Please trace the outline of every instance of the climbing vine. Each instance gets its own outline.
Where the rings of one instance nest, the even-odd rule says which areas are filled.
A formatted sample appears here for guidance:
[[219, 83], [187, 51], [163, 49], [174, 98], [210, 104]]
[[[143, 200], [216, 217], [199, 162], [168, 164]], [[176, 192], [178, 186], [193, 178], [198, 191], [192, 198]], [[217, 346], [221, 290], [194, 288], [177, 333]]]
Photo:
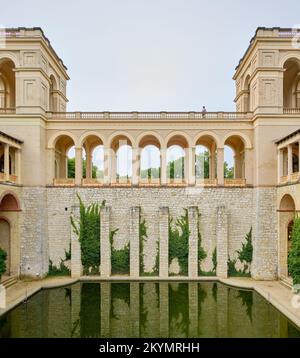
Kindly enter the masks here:
[[228, 275], [230, 276], [243, 277], [249, 277], [251, 276], [251, 272], [250, 272], [253, 255], [252, 234], [252, 227], [249, 232], [246, 236], [245, 238], [246, 242], [242, 244], [242, 249], [237, 251], [236, 251], [238, 255], [238, 259], [244, 266], [243, 270], [237, 270], [236, 267], [237, 259], [232, 259], [228, 256]]
[[145, 265], [144, 260], [145, 256], [144, 251], [144, 245], [147, 238], [148, 238], [147, 233], [147, 228], [145, 219], [143, 220], [140, 219], [139, 227], [139, 231], [140, 249], [140, 275], [144, 275], [145, 273]]
[[0, 280], [2, 276], [5, 273], [6, 269], [6, 264], [7, 254], [1, 247], [0, 250]]
[[117, 250], [114, 247], [114, 237], [119, 230], [120, 229], [117, 229], [110, 232], [111, 255], [111, 269], [113, 274], [128, 274], [130, 270], [130, 244], [128, 243], [123, 249]]
[[176, 258], [178, 259], [180, 270], [181, 275], [188, 275], [188, 262], [189, 240], [189, 233], [190, 235], [188, 220], [188, 210], [184, 208], [185, 214], [179, 217], [176, 221], [174, 227], [172, 226], [173, 220], [171, 217], [169, 220], [169, 264]]
[[300, 283], [300, 218], [296, 217], [294, 220], [294, 223], [291, 238], [292, 242], [292, 246], [288, 257], [288, 266], [289, 272], [293, 280], [293, 284], [295, 285], [299, 285]]
[[66, 249], [65, 252], [65, 257], [63, 260], [61, 257], [59, 267], [55, 266], [51, 260], [49, 260], [49, 265], [47, 277], [60, 276], [69, 276], [71, 275], [71, 271], [68, 264], [66, 266], [66, 263], [70, 263], [71, 257], [71, 244], [70, 244], [68, 252]]
[[198, 274], [201, 275], [201, 264], [204, 259], [206, 259], [207, 255], [207, 254], [203, 247], [202, 246], [202, 237], [200, 231], [200, 213], [198, 217], [198, 222], [197, 226], [198, 230], [198, 272], [199, 270]]
[[74, 219], [71, 217], [71, 222], [75, 233], [78, 235], [81, 248], [81, 258], [83, 269], [83, 275], [91, 275], [99, 274], [100, 262], [100, 211], [101, 207], [105, 206], [105, 201], [100, 204], [94, 203], [85, 208], [85, 206], [79, 195], [77, 195], [79, 200], [80, 208], [80, 212], [79, 223], [75, 223]]

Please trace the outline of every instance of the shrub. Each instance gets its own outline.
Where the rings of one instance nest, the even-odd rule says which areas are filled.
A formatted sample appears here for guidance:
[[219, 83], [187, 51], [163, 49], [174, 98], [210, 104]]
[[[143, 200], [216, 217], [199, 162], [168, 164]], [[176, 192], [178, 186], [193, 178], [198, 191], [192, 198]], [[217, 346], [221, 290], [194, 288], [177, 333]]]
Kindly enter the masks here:
[[58, 276], [70, 276], [71, 274], [71, 270], [64, 264], [67, 262], [71, 260], [71, 245], [70, 243], [69, 250], [70, 251], [66, 251], [65, 249], [65, 259], [60, 259], [61, 261], [59, 267], [53, 265], [53, 263], [50, 259], [49, 262], [49, 267], [47, 276], [49, 277]]
[[111, 254], [111, 269], [113, 274], [120, 274], [129, 273], [130, 269], [130, 244], [128, 243], [123, 249], [117, 250], [113, 247], [113, 242], [115, 234], [118, 232], [118, 229], [115, 230], [110, 232]]
[[6, 264], [7, 254], [1, 247], [0, 249], [0, 280], [2, 276], [6, 271]]
[[288, 266], [289, 272], [293, 280], [293, 284], [295, 285], [300, 284], [300, 218], [296, 217], [294, 221], [294, 223], [291, 238], [292, 242], [292, 246], [288, 257]]

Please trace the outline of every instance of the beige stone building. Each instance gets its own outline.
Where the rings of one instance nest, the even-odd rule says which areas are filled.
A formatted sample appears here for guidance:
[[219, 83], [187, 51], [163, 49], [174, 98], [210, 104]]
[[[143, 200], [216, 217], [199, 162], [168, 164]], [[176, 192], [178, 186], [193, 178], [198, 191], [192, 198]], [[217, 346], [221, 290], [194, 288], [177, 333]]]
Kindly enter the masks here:
[[[212, 253], [217, 248], [217, 276], [227, 277], [227, 260], [235, 258], [248, 232], [252, 228], [254, 252], [251, 273], [254, 279], [274, 279], [288, 277], [287, 262], [290, 229], [295, 213], [300, 210], [299, 168], [300, 114], [300, 51], [295, 40], [300, 34], [291, 29], [271, 28], [259, 28], [234, 73], [236, 88], [236, 112], [154, 112], [99, 112], [67, 112], [66, 88], [68, 79], [67, 69], [40, 28], [7, 29], [1, 34], [0, 67], [0, 244], [8, 253], [8, 274], [41, 277], [47, 273], [50, 259], [57, 266], [72, 241], [72, 273], [75, 277], [81, 274], [79, 249], [70, 227], [70, 214], [76, 215], [78, 204], [76, 193], [87, 203], [107, 201], [107, 207], [101, 213], [101, 276], [110, 277], [109, 230], [119, 228], [114, 244], [119, 248], [130, 242], [130, 276], [139, 277], [139, 244], [138, 225], [141, 217], [145, 219], [148, 227], [148, 238], [144, 245], [145, 267], [149, 273], [153, 269], [158, 242], [160, 250], [160, 276], [164, 278], [169, 276], [168, 249], [168, 218], [180, 215], [184, 208], [188, 208], [190, 229], [189, 277], [198, 277], [197, 230], [198, 224], [207, 256], [200, 269], [207, 271], [212, 270]], [[150, 146], [159, 150], [159, 174], [144, 177], [141, 173], [141, 158], [145, 149]], [[168, 167], [169, 149], [175, 146], [181, 148], [184, 165], [180, 176], [171, 176]], [[205, 147], [208, 154], [208, 174], [202, 176], [197, 169], [196, 153], [199, 147]], [[234, 154], [234, 176], [229, 178], [224, 174], [224, 150], [228, 146]], [[124, 146], [129, 148], [130, 169], [125, 176], [120, 173], [120, 149]], [[100, 146], [103, 166], [99, 175], [93, 175], [93, 155]], [[75, 175], [71, 176], [68, 167], [68, 157], [71, 147], [75, 158]]]

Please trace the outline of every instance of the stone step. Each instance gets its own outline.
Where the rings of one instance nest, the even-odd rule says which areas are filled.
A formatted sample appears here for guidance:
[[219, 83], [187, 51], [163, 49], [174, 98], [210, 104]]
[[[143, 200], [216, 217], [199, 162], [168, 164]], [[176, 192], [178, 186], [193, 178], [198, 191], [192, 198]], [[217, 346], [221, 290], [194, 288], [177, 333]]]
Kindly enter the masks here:
[[12, 286], [18, 282], [18, 278], [16, 277], [6, 277], [2, 279], [1, 284], [7, 289]]
[[290, 278], [281, 278], [279, 282], [280, 282], [280, 284], [289, 289], [292, 289], [293, 287], [292, 279]]

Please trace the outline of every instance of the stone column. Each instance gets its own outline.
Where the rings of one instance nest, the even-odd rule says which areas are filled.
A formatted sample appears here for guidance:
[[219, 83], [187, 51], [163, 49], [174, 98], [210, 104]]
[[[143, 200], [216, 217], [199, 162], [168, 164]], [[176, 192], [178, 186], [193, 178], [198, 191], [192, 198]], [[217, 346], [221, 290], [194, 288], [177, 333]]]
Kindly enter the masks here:
[[111, 302], [111, 283], [109, 282], [105, 282], [101, 283], [101, 337], [105, 338], [109, 338], [110, 336], [110, 322]]
[[185, 155], [184, 156], [184, 182], [187, 184], [189, 184], [190, 180], [190, 168], [191, 156], [189, 148], [185, 148], [184, 151]]
[[198, 313], [198, 282], [192, 282], [190, 283], [189, 284], [189, 333], [189, 338], [198, 338], [198, 318], [199, 320]]
[[291, 180], [291, 176], [293, 173], [293, 148], [291, 143], [289, 146], [288, 144], [288, 176], [289, 178], [287, 179]]
[[139, 235], [140, 213], [140, 208], [138, 207], [133, 207], [131, 208], [130, 209], [130, 277], [134, 278], [138, 278], [140, 275], [140, 243]]
[[218, 148], [217, 151], [217, 174], [218, 184], [220, 185], [224, 185], [224, 148]]
[[[16, 149], [15, 154], [15, 173], [17, 177], [17, 184], [21, 184], [22, 179], [22, 175], [21, 164], [22, 166], [21, 159], [21, 149]], [[53, 183], [54, 182], [50, 183], [53, 184]]]
[[110, 232], [110, 218], [111, 208], [107, 206], [105, 206], [101, 208], [100, 213], [100, 254], [101, 263], [100, 267], [101, 277], [107, 278], [111, 276], [111, 255]]
[[228, 278], [228, 269], [227, 265], [228, 257], [228, 220], [225, 206], [221, 206], [217, 208], [216, 230], [217, 248], [217, 277], [224, 278]]
[[196, 148], [194, 147], [190, 148], [188, 148], [189, 161], [188, 162], [188, 181], [187, 183], [192, 186], [194, 186], [196, 183], [196, 173], [195, 169], [196, 159]]
[[140, 149], [138, 148], [133, 148], [132, 151], [132, 161], [133, 159], [132, 168], [132, 185], [137, 186], [139, 185], [140, 173]]
[[[82, 270], [81, 253], [81, 249], [78, 235], [77, 234], [74, 230], [73, 226], [71, 226], [71, 274], [72, 278], [80, 278], [82, 275]], [[79, 207], [75, 207], [73, 212], [72, 215], [73, 220], [78, 226], [79, 216]]]
[[198, 219], [199, 215], [197, 207], [189, 207], [188, 210], [188, 221], [190, 234], [189, 237], [189, 249], [188, 266], [189, 278], [197, 278], [198, 276], [198, 270], [199, 266], [198, 259]]
[[47, 184], [49, 185], [53, 185], [55, 177], [55, 148], [48, 148], [47, 151]]
[[139, 338], [140, 336], [140, 291], [139, 293], [140, 287], [140, 283], [136, 282], [132, 282], [131, 284], [130, 282], [130, 311], [131, 331], [131, 337], [134, 338]]
[[116, 165], [116, 152], [114, 150], [110, 150], [110, 166], [109, 164], [110, 169], [111, 183], [116, 183], [116, 174], [117, 170]]
[[211, 148], [210, 157], [210, 179], [215, 179], [216, 175], [215, 176], [216, 155], [216, 149], [214, 143]]
[[245, 151], [244, 165], [245, 169], [245, 174], [246, 184], [251, 185], [253, 184], [253, 150], [248, 148], [246, 148]]
[[161, 148], [161, 174], [160, 172], [161, 178], [161, 185], [163, 186], [167, 185], [167, 148]]
[[278, 179], [278, 183], [280, 183], [281, 179], [281, 178], [283, 175], [283, 151], [282, 149], [278, 149], [277, 156], [277, 163]]
[[82, 180], [82, 148], [76, 148], [75, 151], [75, 185], [80, 186], [81, 186]]
[[159, 265], [159, 277], [162, 278], [168, 278], [169, 274], [169, 250], [168, 246], [169, 236], [169, 208], [167, 207], [161, 207], [159, 210]]
[[160, 320], [160, 338], [168, 338], [169, 336], [169, 284], [164, 282], [163, 283], [159, 283], [159, 300]]
[[86, 150], [86, 177], [87, 179], [91, 179], [92, 177], [92, 156], [90, 148], [88, 147]]
[[110, 165], [111, 159], [110, 161], [111, 152], [110, 148], [105, 147], [104, 150], [104, 185], [109, 185], [111, 181], [111, 172]]
[[4, 177], [5, 181], [9, 181], [10, 174], [9, 155], [9, 149], [10, 149], [9, 145], [5, 143], [4, 146]]

